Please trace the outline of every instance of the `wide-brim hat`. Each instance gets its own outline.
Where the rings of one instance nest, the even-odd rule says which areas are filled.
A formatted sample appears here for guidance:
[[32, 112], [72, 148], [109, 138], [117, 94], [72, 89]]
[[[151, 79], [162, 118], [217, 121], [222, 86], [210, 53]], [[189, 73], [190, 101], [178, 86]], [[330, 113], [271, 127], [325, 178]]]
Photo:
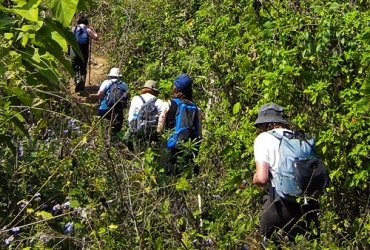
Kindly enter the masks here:
[[284, 124], [288, 125], [289, 124], [284, 118], [284, 108], [274, 103], [269, 103], [262, 106], [261, 106], [258, 112], [258, 116], [254, 124], [254, 126], [255, 126], [266, 123], [277, 123]]
[[147, 88], [151, 89], [155, 91], [159, 91], [157, 88], [157, 82], [153, 80], [148, 80], [148, 82], [147, 80], [142, 88]]
[[175, 78], [174, 82], [173, 82], [177, 89], [181, 92], [185, 92], [190, 90], [192, 86], [192, 80], [190, 76], [186, 74], [182, 74]]
[[108, 76], [111, 77], [122, 77], [122, 74], [121, 76], [119, 68], [112, 68], [109, 73]]

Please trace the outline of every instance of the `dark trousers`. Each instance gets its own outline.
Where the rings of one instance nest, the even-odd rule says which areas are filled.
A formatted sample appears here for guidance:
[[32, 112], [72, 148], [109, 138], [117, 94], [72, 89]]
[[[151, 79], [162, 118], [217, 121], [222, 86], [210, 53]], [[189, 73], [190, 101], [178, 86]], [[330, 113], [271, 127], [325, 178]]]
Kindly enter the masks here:
[[82, 53], [84, 58], [80, 58], [75, 51], [71, 48], [70, 51], [70, 55], [72, 66], [74, 73], [75, 91], [78, 92], [83, 91], [85, 90], [85, 86], [87, 71], [87, 67], [89, 56], [89, 51], [88, 47], [84, 48], [81, 48]]
[[260, 219], [260, 234], [267, 239], [272, 239], [278, 246], [280, 240], [273, 234], [282, 229], [293, 243], [296, 235], [301, 234], [303, 235], [311, 232], [310, 226], [311, 222], [315, 222], [317, 228], [318, 226], [319, 228], [317, 215], [319, 207], [318, 202], [310, 199], [306, 205], [295, 202], [286, 201], [279, 198], [272, 199], [270, 195], [267, 194], [263, 196], [262, 212]]
[[149, 147], [152, 147], [158, 144], [159, 140], [159, 135], [155, 132], [151, 135], [137, 135], [132, 132], [130, 128], [129, 128], [122, 139], [130, 151], [141, 152]]
[[199, 166], [196, 164], [194, 164], [194, 157], [198, 154], [199, 150], [198, 148], [195, 152], [186, 152], [186, 150], [176, 148], [172, 148], [168, 151], [170, 156], [169, 163], [166, 168], [166, 174], [169, 175], [179, 175], [183, 172], [186, 167], [186, 166], [193, 165], [193, 173], [196, 175], [200, 174], [199, 173]]
[[111, 134], [114, 135], [121, 131], [123, 124], [123, 110], [121, 109], [114, 109], [112, 110], [100, 110], [98, 111], [98, 115], [107, 119], [110, 121], [111, 129]]

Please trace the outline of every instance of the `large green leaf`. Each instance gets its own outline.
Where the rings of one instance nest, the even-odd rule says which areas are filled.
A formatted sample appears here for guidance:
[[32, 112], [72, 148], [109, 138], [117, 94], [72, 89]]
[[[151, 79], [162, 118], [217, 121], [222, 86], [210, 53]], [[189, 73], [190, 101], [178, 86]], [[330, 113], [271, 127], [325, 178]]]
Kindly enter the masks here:
[[20, 87], [14, 87], [8, 90], [12, 92], [9, 94], [13, 94], [17, 96], [20, 101], [21, 101], [23, 105], [28, 106], [30, 106], [32, 103], [32, 96], [26, 91]]
[[44, 49], [51, 54], [67, 69], [70, 74], [73, 74], [73, 69], [72, 71], [71, 63], [65, 58], [62, 47], [58, 42], [58, 41], [53, 40], [54, 32], [51, 28], [47, 26], [43, 26], [36, 34], [36, 37], [34, 41], [33, 39], [33, 44], [37, 45], [39, 47]]
[[35, 49], [32, 54], [31, 52], [26, 53], [22, 53], [25, 66], [27, 61], [29, 69], [33, 68], [38, 70], [35, 74], [34, 72], [34, 77], [36, 77], [36, 75], [41, 74], [45, 79], [42, 83], [49, 86], [53, 89], [52, 85], [58, 85], [59, 81], [58, 70], [57, 66], [55, 63], [53, 56], [43, 49], [39, 48], [41, 49]]
[[19, 0], [18, 5], [11, 9], [12, 12], [17, 14], [28, 20], [33, 21], [38, 21], [39, 19], [39, 10], [38, 8], [41, 2], [41, 0], [31, 0], [29, 1], [20, 1]]
[[71, 42], [68, 40], [75, 40], [70, 30], [70, 29], [63, 27], [60, 22], [47, 18], [45, 18], [44, 21], [47, 25], [49, 27], [54, 31], [51, 33], [53, 40], [54, 40], [59, 43], [59, 45], [64, 49], [62, 50], [67, 51], [67, 44]]
[[[70, 45], [77, 53], [83, 59], [83, 55], [73, 34], [71, 31], [63, 27], [59, 22], [49, 19], [46, 18], [44, 21], [52, 30], [57, 32], [60, 36], [60, 37], [53, 36], [53, 39], [58, 42], [61, 46], [66, 46]], [[71, 74], [74, 73], [68, 69]], [[64, 38], [65, 40], [60, 39], [60, 38]]]
[[60, 21], [63, 25], [63, 26], [68, 27], [77, 9], [77, 6], [79, 1], [77, 0], [51, 0], [47, 3], [51, 8], [51, 10], [55, 18]]

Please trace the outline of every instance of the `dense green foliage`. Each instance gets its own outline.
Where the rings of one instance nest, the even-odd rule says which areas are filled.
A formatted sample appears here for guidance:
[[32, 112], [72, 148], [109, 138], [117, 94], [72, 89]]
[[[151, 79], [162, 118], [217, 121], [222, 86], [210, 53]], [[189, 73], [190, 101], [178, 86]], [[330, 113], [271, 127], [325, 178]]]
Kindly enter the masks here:
[[[43, 248], [50, 249], [235, 249], [245, 244], [256, 250], [259, 241], [258, 226], [261, 190], [250, 183], [254, 170], [252, 147], [256, 134], [253, 125], [260, 104], [272, 101], [287, 107], [289, 119], [295, 127], [303, 129], [317, 137], [321, 156], [330, 168], [332, 183], [320, 201], [322, 234], [320, 243], [297, 239], [297, 249], [364, 249], [370, 247], [369, 192], [370, 150], [369, 109], [370, 79], [368, 74], [370, 53], [370, 14], [368, 1], [244, 1], [198, 1], [158, 0], [136, 1], [117, 0], [103, 1], [54, 0], [4, 1], [0, 2], [0, 125], [0, 193], [0, 241], [11, 249]], [[204, 140], [196, 162], [201, 166], [201, 174], [195, 177], [187, 170], [181, 178], [166, 177], [163, 172], [164, 151], [155, 147], [133, 155], [122, 143], [110, 144], [106, 137], [106, 123], [96, 119], [86, 107], [75, 103], [67, 92], [67, 83], [71, 70], [66, 53], [68, 43], [77, 46], [69, 29], [75, 13], [88, 10], [91, 22], [101, 35], [99, 47], [102, 53], [108, 52], [111, 63], [122, 68], [125, 82], [134, 90], [149, 78], [159, 80], [162, 98], [169, 98], [172, 79], [183, 71], [193, 76], [195, 83], [195, 100], [204, 112]]]

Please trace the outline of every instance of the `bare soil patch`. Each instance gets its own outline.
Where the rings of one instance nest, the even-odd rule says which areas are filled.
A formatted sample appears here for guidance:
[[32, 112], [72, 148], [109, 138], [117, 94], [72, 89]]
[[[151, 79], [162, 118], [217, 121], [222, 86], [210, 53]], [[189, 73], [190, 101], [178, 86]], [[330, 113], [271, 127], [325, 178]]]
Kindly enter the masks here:
[[108, 62], [107, 58], [101, 55], [98, 55], [91, 53], [90, 63], [87, 70], [87, 74], [85, 88], [85, 92], [81, 93], [77, 93], [73, 90], [75, 88], [73, 79], [70, 79], [69, 84], [69, 88], [70, 92], [75, 100], [82, 103], [92, 106], [96, 106], [99, 100], [96, 95], [100, 86], [101, 82], [107, 79], [108, 67]]

